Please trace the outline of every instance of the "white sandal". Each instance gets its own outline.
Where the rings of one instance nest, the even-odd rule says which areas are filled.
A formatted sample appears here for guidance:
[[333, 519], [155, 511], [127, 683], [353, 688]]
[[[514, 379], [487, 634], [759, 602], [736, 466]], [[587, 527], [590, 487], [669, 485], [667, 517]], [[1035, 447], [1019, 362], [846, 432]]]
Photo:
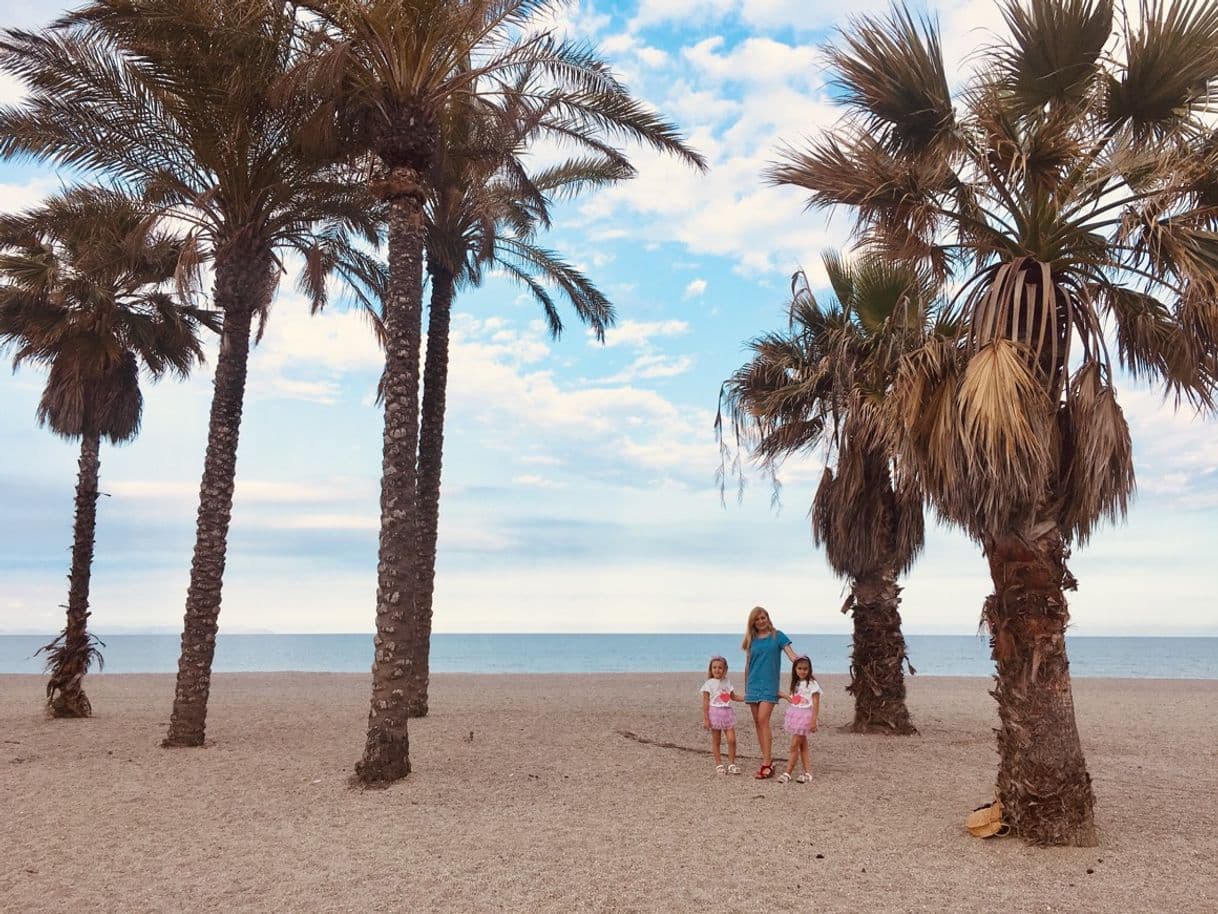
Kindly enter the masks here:
[[737, 765], [733, 764], [729, 764], [727, 768], [727, 773], [731, 775], [741, 775], [741, 769]]
[[812, 777], [810, 773], [805, 772], [797, 776], [796, 782], [800, 784], [810, 783], [812, 781]]
[[727, 772], [727, 768], [722, 764], [716, 765], [716, 770], [717, 774], [721, 775], [725, 775]]
[[791, 779], [791, 775], [787, 772], [784, 772], [778, 776], [777, 782], [780, 784], [784, 784], [788, 783]]

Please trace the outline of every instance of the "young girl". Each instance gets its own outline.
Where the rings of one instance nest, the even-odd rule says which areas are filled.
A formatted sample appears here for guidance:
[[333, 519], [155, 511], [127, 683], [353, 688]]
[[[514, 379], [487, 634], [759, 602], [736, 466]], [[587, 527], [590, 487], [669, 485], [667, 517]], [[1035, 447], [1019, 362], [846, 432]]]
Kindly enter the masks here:
[[763, 759], [755, 778], [766, 779], [773, 775], [771, 716], [778, 699], [778, 692], [781, 657], [784, 652], [793, 662], [797, 657], [790, 640], [783, 632], [775, 629], [766, 610], [759, 606], [753, 608], [748, 617], [742, 648], [746, 653], [745, 682], [745, 702], [749, 704]]
[[[729, 702], [742, 700], [727, 678], [728, 663], [722, 656], [713, 656], [708, 664], [708, 678], [701, 688], [704, 723], [704, 728], [712, 733], [712, 753], [718, 774], [740, 774], [740, 770], [735, 763], [736, 751], [735, 712]], [[724, 733], [727, 738], [728, 762], [726, 766], [722, 763], [721, 740]]]
[[817, 730], [817, 720], [819, 712], [821, 689], [814, 677], [810, 658], [802, 654], [794, 660], [789, 693], [780, 693], [780, 697], [791, 703], [784, 717], [783, 729], [792, 736], [787, 769], [778, 779], [783, 784], [789, 782], [798, 758], [802, 761], [803, 771], [796, 779], [797, 784], [811, 782], [808, 734]]

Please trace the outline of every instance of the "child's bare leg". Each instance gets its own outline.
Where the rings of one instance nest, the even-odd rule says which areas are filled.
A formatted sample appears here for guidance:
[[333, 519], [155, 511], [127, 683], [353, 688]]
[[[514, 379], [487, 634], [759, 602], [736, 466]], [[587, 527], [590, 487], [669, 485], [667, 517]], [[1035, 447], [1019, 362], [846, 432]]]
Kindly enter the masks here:
[[734, 765], [736, 760], [737, 742], [735, 729], [730, 729], [726, 731], [728, 758], [729, 765]]
[[793, 773], [799, 756], [799, 744], [801, 737], [797, 736], [792, 736], [786, 771], [789, 775]]
[[811, 777], [810, 756], [809, 739], [805, 736], [801, 738], [802, 744], [800, 748], [800, 752], [804, 770]]
[[714, 761], [717, 767], [722, 764], [721, 749], [721, 743], [722, 731], [718, 730], [711, 730], [712, 740], [712, 749]]

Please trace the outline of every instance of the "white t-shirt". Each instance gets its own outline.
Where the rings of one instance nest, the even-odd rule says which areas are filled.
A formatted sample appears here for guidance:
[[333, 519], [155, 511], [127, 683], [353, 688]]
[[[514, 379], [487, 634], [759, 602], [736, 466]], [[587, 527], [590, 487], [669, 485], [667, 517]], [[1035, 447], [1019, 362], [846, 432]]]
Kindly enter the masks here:
[[816, 680], [800, 682], [797, 686], [795, 692], [790, 695], [790, 707], [802, 710], [811, 710], [813, 706], [813, 696], [823, 691]]
[[731, 707], [731, 695], [735, 688], [728, 678], [721, 679], [709, 678], [699, 691], [710, 694], [710, 707]]

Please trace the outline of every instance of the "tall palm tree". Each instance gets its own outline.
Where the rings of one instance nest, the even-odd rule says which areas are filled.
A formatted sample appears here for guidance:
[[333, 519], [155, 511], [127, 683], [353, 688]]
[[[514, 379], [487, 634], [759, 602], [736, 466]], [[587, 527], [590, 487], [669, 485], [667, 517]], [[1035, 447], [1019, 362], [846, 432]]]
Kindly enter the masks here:
[[138, 381], [141, 365], [153, 379], [170, 372], [184, 377], [203, 356], [198, 334], [200, 324], [218, 331], [218, 321], [165, 290], [181, 277], [183, 243], [163, 233], [149, 231], [138, 208], [122, 195], [96, 188], [78, 188], [53, 198], [23, 214], [0, 217], [0, 345], [15, 349], [15, 366], [27, 360], [50, 368], [37, 413], [39, 421], [64, 438], [80, 441], [66, 627], [45, 649], [48, 655], [47, 706], [54, 717], [89, 717], [92, 708], [82, 681], [93, 662], [101, 666], [100, 642], [88, 631], [90, 574], [94, 549], [101, 438], [117, 444], [133, 439], [139, 430], [143, 400]]
[[419, 513], [417, 479], [422, 283], [428, 179], [441, 138], [441, 119], [447, 107], [464, 99], [522, 94], [518, 87], [523, 72], [543, 72], [550, 85], [530, 95], [534, 104], [555, 113], [553, 130], [575, 144], [604, 150], [603, 136], [633, 138], [702, 166], [703, 160], [683, 145], [675, 128], [631, 97], [599, 58], [585, 47], [557, 43], [543, 32], [530, 32], [538, 16], [559, 5], [548, 0], [315, 0], [308, 5], [321, 24], [317, 54], [300, 74], [307, 86], [332, 101], [336, 131], [355, 153], [371, 152], [377, 166], [369, 186], [388, 208], [389, 288], [384, 302], [386, 365], [381, 384], [385, 408], [375, 650], [369, 726], [363, 756], [356, 766], [356, 780], [368, 786], [389, 784], [410, 772], [407, 725], [411, 635], [417, 632]]
[[500, 100], [473, 99], [472, 103], [451, 105], [441, 120], [441, 141], [429, 176], [428, 197], [424, 210], [426, 264], [431, 286], [421, 409], [417, 487], [419, 503], [418, 589], [407, 676], [408, 715], [424, 717], [428, 709], [429, 655], [436, 560], [451, 310], [457, 289], [480, 286], [486, 269], [498, 271], [520, 283], [543, 308], [551, 336], [558, 338], [564, 326], [550, 290], [556, 288], [600, 340], [614, 319], [613, 307], [592, 282], [554, 252], [539, 246], [534, 237], [539, 229], [550, 227], [550, 208], [555, 201], [570, 199], [582, 191], [631, 178], [636, 173], [623, 156], [598, 154], [570, 158], [530, 174], [522, 162], [531, 135], [545, 132], [547, 111], [528, 111], [519, 93]]
[[823, 452], [827, 463], [815, 496], [812, 513], [814, 541], [823, 546], [833, 572], [850, 580], [850, 595], [842, 609], [853, 617], [853, 650], [848, 691], [855, 699], [852, 731], [863, 733], [911, 734], [916, 732], [905, 701], [904, 667], [909, 663], [901, 627], [899, 575], [910, 567], [924, 544], [922, 499], [916, 491], [894, 485], [893, 456], [886, 440], [875, 434], [875, 415], [891, 392], [901, 355], [922, 345], [927, 335], [951, 336], [953, 321], [932, 308], [933, 285], [910, 269], [865, 256], [851, 262], [827, 253], [822, 260], [837, 301], [821, 306], [802, 271], [793, 278], [788, 331], [760, 336], [749, 345], [754, 356], [725, 383], [721, 397], [739, 437], [749, 444], [756, 458], [772, 471], [790, 454]]
[[1137, 13], [1115, 19], [1112, 0], [1006, 0], [1002, 7], [1011, 34], [993, 46], [990, 61], [956, 97], [949, 90], [936, 27], [905, 12], [857, 20], [830, 55], [848, 114], [838, 128], [801, 151], [789, 150], [770, 177], [811, 190], [810, 203], [851, 208], [860, 237], [887, 255], [928, 265], [957, 283], [968, 336], [962, 347], [934, 340], [904, 359], [885, 420], [903, 466], [944, 517], [962, 527], [984, 547], [995, 588], [982, 609], [996, 664], [1000, 800], [1013, 828], [1032, 844], [1095, 844], [1094, 797], [1075, 720], [1065, 638], [1069, 615], [1065, 593], [1077, 586], [1066, 565], [1071, 543], [1085, 543], [1101, 520], [1123, 518], [1134, 483], [1129, 431], [1117, 401], [1115, 367], [1162, 386], [1175, 400], [1213, 407], [1218, 342], [1218, 143], [1197, 112], [1218, 97], [1218, 6], [1193, 0], [1141, 3]]
[[361, 181], [352, 180], [322, 139], [316, 101], [302, 92], [284, 92], [284, 79], [304, 51], [294, 5], [284, 0], [95, 0], [40, 34], [11, 30], [0, 41], [0, 67], [28, 84], [31, 93], [20, 107], [0, 110], [0, 155], [29, 155], [98, 173], [135, 191], [161, 216], [186, 223], [201, 259], [213, 261], [213, 300], [225, 318], [215, 377], [177, 682], [166, 746], [197, 746], [203, 743], [234, 485], [238, 439], [252, 329], [266, 314], [282, 271], [279, 253], [295, 249], [307, 258], [306, 281], [317, 305], [325, 295], [319, 267], [337, 258], [319, 253], [347, 245], [350, 231], [375, 243], [378, 225]]

